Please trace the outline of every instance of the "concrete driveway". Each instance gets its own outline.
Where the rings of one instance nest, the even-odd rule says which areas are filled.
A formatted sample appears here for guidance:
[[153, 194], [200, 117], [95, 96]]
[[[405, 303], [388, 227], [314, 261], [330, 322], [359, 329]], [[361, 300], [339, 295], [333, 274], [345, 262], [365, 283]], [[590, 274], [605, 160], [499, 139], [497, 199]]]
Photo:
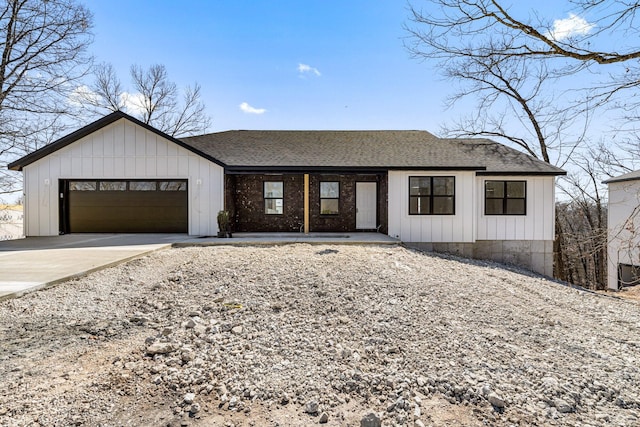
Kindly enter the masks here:
[[0, 300], [16, 297], [54, 284], [139, 257], [151, 252], [170, 247], [175, 243], [191, 239], [187, 234], [73, 234], [69, 235], [46, 237], [36, 237], [7, 241], [0, 241]]

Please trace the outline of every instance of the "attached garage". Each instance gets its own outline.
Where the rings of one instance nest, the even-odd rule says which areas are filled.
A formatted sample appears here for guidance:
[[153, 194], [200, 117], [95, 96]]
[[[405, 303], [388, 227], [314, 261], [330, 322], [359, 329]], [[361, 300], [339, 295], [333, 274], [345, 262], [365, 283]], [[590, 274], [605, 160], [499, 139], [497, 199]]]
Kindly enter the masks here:
[[115, 112], [28, 155], [9, 165], [11, 169], [22, 171], [24, 175], [25, 236], [50, 236], [69, 233], [184, 233], [204, 236], [217, 234], [217, 213], [224, 207], [224, 167], [218, 160], [122, 112]]
[[61, 180], [63, 191], [61, 201], [61, 222], [60, 229], [65, 233], [98, 233], [102, 232], [123, 233], [188, 233], [188, 182], [184, 180]]

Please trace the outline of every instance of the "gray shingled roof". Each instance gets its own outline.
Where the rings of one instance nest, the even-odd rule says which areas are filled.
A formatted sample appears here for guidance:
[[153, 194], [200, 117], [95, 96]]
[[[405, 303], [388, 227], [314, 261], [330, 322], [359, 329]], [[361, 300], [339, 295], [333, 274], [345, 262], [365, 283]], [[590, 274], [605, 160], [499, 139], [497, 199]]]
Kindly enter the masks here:
[[179, 139], [174, 138], [118, 110], [52, 143], [9, 164], [8, 169], [18, 170], [122, 118], [130, 121], [232, 171], [334, 170], [339, 169], [355, 170], [372, 169], [380, 170], [397, 169], [459, 169], [476, 170], [478, 174], [530, 174], [563, 175], [564, 171], [518, 151], [492, 141], [483, 139], [442, 139], [424, 131], [229, 131]]
[[613, 177], [602, 182], [605, 184], [628, 181], [640, 180], [640, 170], [631, 172], [615, 177]]
[[251, 169], [321, 167], [343, 168], [424, 169], [474, 169], [489, 173], [538, 174], [563, 175], [563, 170], [503, 145], [486, 139], [441, 139], [426, 131], [227, 131], [180, 139], [183, 143], [222, 162], [231, 169], [238, 168]]

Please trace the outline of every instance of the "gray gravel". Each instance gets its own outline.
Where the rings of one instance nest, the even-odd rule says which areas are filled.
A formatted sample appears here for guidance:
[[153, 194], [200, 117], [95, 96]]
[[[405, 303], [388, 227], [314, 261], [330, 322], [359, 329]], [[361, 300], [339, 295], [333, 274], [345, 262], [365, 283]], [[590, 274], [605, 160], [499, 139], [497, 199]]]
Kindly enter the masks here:
[[400, 247], [352, 246], [318, 246], [299, 244], [274, 247], [218, 247], [171, 249], [18, 299], [0, 302], [0, 425], [229, 425], [410, 425], [495, 425], [640, 426], [640, 304], [578, 290], [548, 280], [491, 263], [420, 253]]

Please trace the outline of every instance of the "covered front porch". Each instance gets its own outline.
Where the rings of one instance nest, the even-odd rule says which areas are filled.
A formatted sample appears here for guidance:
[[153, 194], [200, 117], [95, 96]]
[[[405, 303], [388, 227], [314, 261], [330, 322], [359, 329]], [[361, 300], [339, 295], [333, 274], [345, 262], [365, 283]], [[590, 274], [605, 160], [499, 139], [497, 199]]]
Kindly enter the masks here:
[[312, 173], [299, 172], [239, 173], [231, 173], [227, 171], [225, 177], [225, 209], [231, 213], [232, 232], [253, 233], [257, 232], [296, 233], [351, 233], [369, 231], [387, 233], [388, 222], [387, 191], [387, 173], [379, 171], [316, 171]]

